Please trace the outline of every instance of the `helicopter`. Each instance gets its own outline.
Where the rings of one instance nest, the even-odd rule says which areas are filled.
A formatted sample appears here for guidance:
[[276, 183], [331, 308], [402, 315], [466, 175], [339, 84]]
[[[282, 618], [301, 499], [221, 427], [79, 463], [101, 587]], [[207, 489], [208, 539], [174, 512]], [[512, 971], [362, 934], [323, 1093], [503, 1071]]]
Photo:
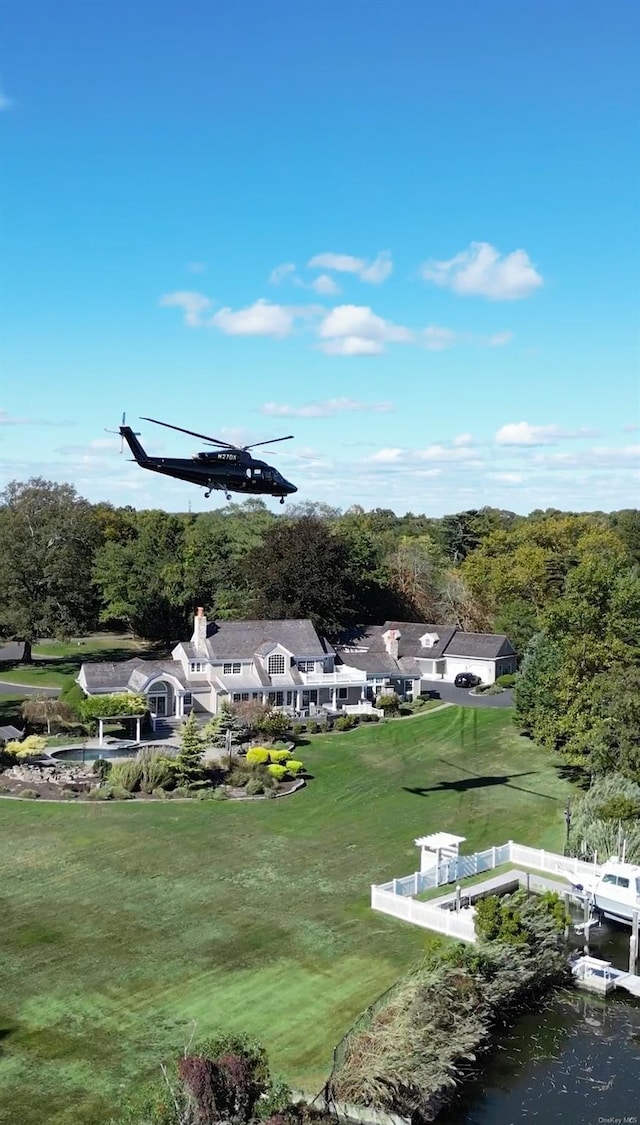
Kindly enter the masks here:
[[142, 419], [197, 438], [218, 448], [197, 453], [190, 458], [170, 458], [149, 456], [138, 440], [139, 434], [126, 424], [124, 414], [118, 432], [129, 447], [136, 462], [142, 468], [204, 487], [207, 499], [215, 489], [224, 491], [227, 500], [231, 500], [231, 491], [249, 495], [270, 495], [276, 498], [283, 504], [287, 495], [297, 492], [297, 488], [283, 477], [277, 470], [265, 462], [252, 457], [250, 450], [261, 446], [292, 439], [293, 435], [273, 439], [244, 446], [238, 446], [169, 423], [146, 417]]

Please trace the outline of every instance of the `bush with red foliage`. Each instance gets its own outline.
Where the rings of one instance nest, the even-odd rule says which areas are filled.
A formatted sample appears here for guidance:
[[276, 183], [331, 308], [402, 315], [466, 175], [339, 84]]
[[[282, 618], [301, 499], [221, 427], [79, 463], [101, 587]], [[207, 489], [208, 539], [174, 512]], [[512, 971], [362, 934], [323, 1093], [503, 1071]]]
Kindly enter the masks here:
[[183, 1057], [178, 1063], [178, 1074], [196, 1104], [199, 1121], [204, 1125], [212, 1125], [219, 1120], [221, 1116], [225, 1116], [230, 1098], [226, 1072], [220, 1066], [217, 1061], [199, 1055]]

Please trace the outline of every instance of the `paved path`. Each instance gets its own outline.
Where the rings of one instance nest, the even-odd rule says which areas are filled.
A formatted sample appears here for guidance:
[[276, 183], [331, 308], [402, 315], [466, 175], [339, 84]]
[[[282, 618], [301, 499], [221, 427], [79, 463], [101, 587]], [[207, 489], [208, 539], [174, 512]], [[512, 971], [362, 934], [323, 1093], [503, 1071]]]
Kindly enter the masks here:
[[59, 695], [61, 690], [60, 687], [48, 687], [37, 685], [17, 683], [6, 680], [0, 680], [0, 695], [9, 695], [13, 696], [18, 695], [26, 696], [31, 695], [43, 695], [55, 697]]

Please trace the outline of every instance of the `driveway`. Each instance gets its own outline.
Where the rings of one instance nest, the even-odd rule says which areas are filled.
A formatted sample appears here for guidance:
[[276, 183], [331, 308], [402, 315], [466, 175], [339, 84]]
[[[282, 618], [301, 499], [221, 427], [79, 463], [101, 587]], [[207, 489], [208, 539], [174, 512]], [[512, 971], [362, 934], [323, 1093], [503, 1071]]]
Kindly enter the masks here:
[[432, 692], [434, 698], [463, 707], [500, 708], [508, 708], [513, 706], [513, 689], [505, 689], [502, 693], [494, 695], [472, 695], [468, 689], [457, 688], [454, 684], [441, 681], [429, 681], [429, 687], [424, 689]]
[[35, 685], [31, 685], [12, 683], [5, 680], [0, 680], [0, 695], [23, 696], [37, 695], [57, 697], [60, 693], [60, 687], [46, 687]]

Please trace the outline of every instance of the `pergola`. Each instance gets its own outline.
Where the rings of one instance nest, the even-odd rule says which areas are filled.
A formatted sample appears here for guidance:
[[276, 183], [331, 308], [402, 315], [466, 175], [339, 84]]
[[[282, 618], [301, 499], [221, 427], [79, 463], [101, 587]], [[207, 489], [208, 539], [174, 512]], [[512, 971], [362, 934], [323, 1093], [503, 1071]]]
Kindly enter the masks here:
[[121, 721], [125, 719], [134, 719], [136, 723], [136, 741], [139, 742], [141, 737], [141, 722], [146, 712], [141, 712], [136, 714], [128, 713], [102, 716], [97, 718], [98, 724], [98, 730], [99, 746], [102, 747], [104, 743], [104, 722]]
[[457, 859], [459, 854], [459, 846], [466, 838], [440, 832], [431, 835], [419, 838], [414, 841], [417, 847], [421, 848], [421, 872], [431, 870], [434, 866], [437, 870], [442, 861]]

